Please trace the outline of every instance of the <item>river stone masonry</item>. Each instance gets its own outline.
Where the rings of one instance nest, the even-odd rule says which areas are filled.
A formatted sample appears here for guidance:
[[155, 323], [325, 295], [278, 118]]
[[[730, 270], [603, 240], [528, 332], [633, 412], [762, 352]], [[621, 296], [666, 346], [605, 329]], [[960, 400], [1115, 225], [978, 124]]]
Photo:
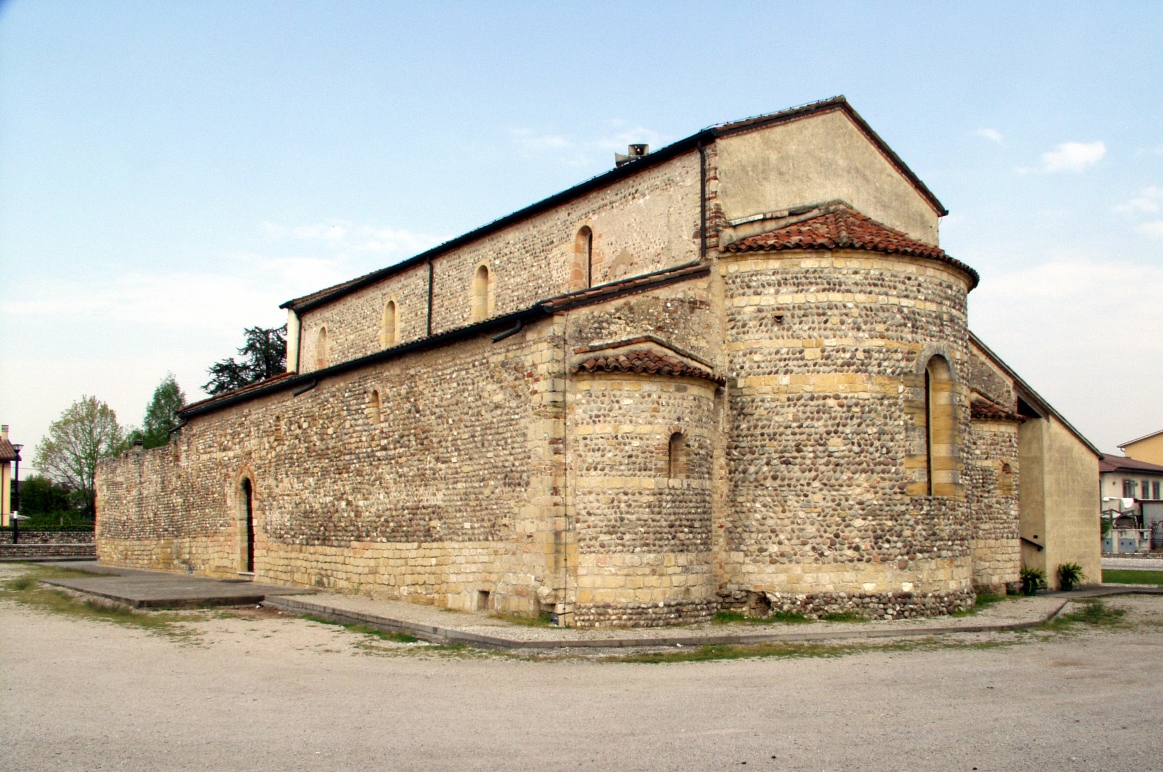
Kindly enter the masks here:
[[97, 551], [105, 563], [325, 589], [489, 613], [549, 616], [556, 624], [588, 627], [649, 626], [704, 622], [723, 610], [896, 618], [950, 613], [973, 605], [976, 587], [1005, 588], [1020, 568], [1018, 432], [1024, 421], [1016, 376], [971, 344], [965, 301], [978, 275], [937, 246], [941, 204], [842, 98], [746, 121], [714, 127], [396, 265], [288, 302], [288, 373], [190, 406], [170, 445], [102, 461], [98, 471]]

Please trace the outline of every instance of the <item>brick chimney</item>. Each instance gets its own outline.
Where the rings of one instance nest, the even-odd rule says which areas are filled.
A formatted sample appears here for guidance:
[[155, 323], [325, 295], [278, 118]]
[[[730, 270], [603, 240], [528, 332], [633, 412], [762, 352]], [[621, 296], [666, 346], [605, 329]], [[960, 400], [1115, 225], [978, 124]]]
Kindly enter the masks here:
[[9, 436], [9, 425], [0, 425], [0, 440], [8, 440]]

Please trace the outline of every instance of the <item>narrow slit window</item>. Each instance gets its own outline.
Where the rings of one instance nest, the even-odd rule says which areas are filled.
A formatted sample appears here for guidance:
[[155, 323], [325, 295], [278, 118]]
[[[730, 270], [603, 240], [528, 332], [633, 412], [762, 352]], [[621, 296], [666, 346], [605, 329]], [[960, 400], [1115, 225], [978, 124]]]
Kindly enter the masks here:
[[389, 348], [393, 346], [398, 342], [397, 329], [397, 309], [395, 300], [388, 300], [385, 304], [383, 312], [381, 341], [384, 348]]
[[926, 410], [926, 449], [928, 492], [930, 496], [953, 496], [959, 483], [959, 473], [957, 467], [957, 434], [954, 385], [950, 366], [943, 356], [935, 356], [928, 363], [925, 374]]
[[687, 444], [685, 436], [680, 432], [676, 432], [671, 435], [668, 445], [668, 452], [667, 477], [673, 479], [682, 479], [688, 476]]
[[369, 419], [372, 425], [377, 425], [381, 423], [381, 397], [378, 390], [373, 390], [370, 395], [369, 400]]
[[316, 369], [320, 370], [328, 367], [328, 337], [327, 328], [324, 326], [318, 331], [316, 341]]

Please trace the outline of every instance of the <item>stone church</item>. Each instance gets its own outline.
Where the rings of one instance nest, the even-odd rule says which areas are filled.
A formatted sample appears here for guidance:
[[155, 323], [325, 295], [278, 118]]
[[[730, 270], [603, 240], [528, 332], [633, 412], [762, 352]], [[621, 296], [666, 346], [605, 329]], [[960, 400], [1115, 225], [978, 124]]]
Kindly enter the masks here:
[[705, 621], [721, 610], [855, 613], [874, 618], [942, 614], [967, 607], [981, 588], [1001, 589], [1017, 581], [1022, 563], [1048, 571], [1069, 560], [1099, 577], [1098, 451], [968, 329], [966, 299], [979, 275], [938, 246], [942, 203], [841, 96], [807, 106], [710, 128], [652, 153], [637, 145], [608, 172], [395, 265], [288, 302], [288, 367], [280, 376], [190, 405], [170, 445], [103, 461], [98, 472], [98, 554], [105, 563], [319, 588], [470, 610], [552, 615], [561, 626], [656, 625]]

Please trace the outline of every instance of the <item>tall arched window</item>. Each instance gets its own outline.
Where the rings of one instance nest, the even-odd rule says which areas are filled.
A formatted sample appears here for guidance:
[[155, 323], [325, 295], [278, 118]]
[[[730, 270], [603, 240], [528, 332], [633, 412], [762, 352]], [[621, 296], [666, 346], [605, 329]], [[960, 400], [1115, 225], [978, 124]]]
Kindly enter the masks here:
[[381, 398], [378, 390], [373, 390], [370, 395], [368, 408], [369, 420], [373, 425], [381, 423]]
[[577, 233], [573, 247], [573, 258], [570, 265], [569, 285], [570, 291], [576, 291], [588, 288], [593, 285], [594, 275], [593, 250], [593, 237], [592, 230], [587, 226], [583, 226]]
[[239, 551], [238, 570], [241, 572], [254, 573], [255, 540], [253, 486], [249, 477], [244, 477], [240, 480], [237, 496]]
[[955, 394], [952, 372], [947, 360], [941, 356], [934, 356], [928, 363], [925, 373], [927, 444], [928, 493], [932, 496], [946, 496], [955, 495], [960, 481], [957, 465], [957, 450], [958, 444], [955, 405]]
[[382, 318], [382, 322], [381, 343], [383, 348], [389, 348], [393, 346], [398, 342], [397, 331], [397, 309], [395, 299], [390, 299], [385, 303]]
[[471, 322], [485, 321], [489, 314], [489, 300], [491, 276], [487, 265], [482, 264], [477, 267], [475, 272], [472, 285], [471, 308]]
[[328, 366], [328, 339], [326, 326], [319, 328], [316, 339], [316, 370], [323, 369]]
[[680, 432], [675, 432], [670, 437], [668, 445], [668, 477], [672, 479], [682, 479], [688, 477], [687, 445], [685, 436]]

